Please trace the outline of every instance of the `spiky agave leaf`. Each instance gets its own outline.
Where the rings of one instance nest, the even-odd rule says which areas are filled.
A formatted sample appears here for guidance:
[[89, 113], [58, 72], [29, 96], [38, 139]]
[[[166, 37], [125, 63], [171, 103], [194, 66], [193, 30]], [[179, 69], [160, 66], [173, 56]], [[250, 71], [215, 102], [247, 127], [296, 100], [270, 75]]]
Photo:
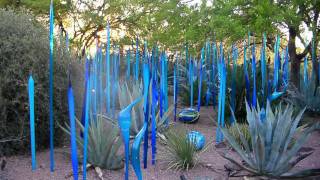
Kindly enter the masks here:
[[[284, 107], [280, 104], [275, 108], [275, 111], [272, 110], [269, 101], [266, 108], [265, 116], [261, 116], [261, 113], [264, 113], [264, 109], [259, 107], [256, 109], [250, 107], [246, 102], [247, 115], [247, 119], [249, 126], [249, 131], [251, 138], [251, 147], [246, 146], [250, 143], [245, 138], [241, 138], [241, 143], [240, 145], [235, 137], [229, 132], [227, 128], [223, 128], [222, 131], [229, 143], [237, 152], [240, 156], [248, 165], [243, 167], [247, 170], [255, 174], [273, 177], [280, 177], [291, 169], [301, 160], [308, 156], [300, 157], [299, 160], [294, 160], [299, 150], [310, 135], [312, 131], [319, 127], [319, 122], [310, 127], [305, 128], [302, 130], [298, 128], [298, 124], [302, 116], [305, 109], [301, 110], [299, 114], [295, 117], [293, 117], [293, 107], [291, 104]], [[234, 163], [238, 163], [230, 158], [226, 158]], [[238, 132], [242, 137], [244, 136], [240, 130]], [[244, 148], [241, 147], [241, 144], [245, 144]]]
[[[88, 146], [88, 162], [94, 166], [100, 167], [105, 169], [109, 169], [111, 170], [123, 168], [123, 154], [118, 154], [119, 150], [122, 143], [117, 125], [112, 123], [113, 120], [105, 119], [107, 117], [98, 115], [96, 121], [91, 120], [88, 135], [89, 135]], [[79, 149], [81, 150], [83, 146], [83, 138], [78, 133], [76, 139], [78, 144]], [[66, 127], [60, 126], [64, 132], [70, 135], [70, 126], [66, 123], [65, 126]], [[80, 121], [76, 118], [76, 123], [82, 132], [84, 128]]]

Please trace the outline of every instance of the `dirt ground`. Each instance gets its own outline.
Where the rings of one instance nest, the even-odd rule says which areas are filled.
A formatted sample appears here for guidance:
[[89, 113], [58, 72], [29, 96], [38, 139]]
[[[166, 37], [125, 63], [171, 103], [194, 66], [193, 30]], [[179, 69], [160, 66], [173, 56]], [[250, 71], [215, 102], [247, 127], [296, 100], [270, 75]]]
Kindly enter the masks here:
[[[49, 164], [49, 151], [37, 152], [37, 169], [33, 172], [31, 169], [31, 155], [9, 157], [6, 159], [7, 163], [5, 168], [2, 172], [0, 169], [0, 180], [47, 180], [52, 179], [56, 180], [73, 179], [72, 172], [71, 160], [68, 153], [69, 147], [55, 149], [55, 171], [51, 174]], [[226, 147], [218, 148], [213, 144], [200, 156], [198, 165], [188, 171], [180, 171], [166, 170], [167, 168], [166, 164], [160, 159], [157, 162], [155, 166], [151, 166], [151, 148], [149, 152], [148, 168], [143, 170], [143, 178], [147, 180], [179, 180], [182, 173], [186, 178], [188, 180], [197, 180], [244, 179], [242, 178], [229, 178], [228, 173], [225, 168], [225, 164], [229, 164], [226, 160], [219, 155], [217, 151], [226, 151]], [[215, 136], [215, 127], [213, 122], [208, 116], [215, 117], [215, 113], [212, 109], [212, 107], [202, 107], [201, 112], [201, 116], [198, 122], [195, 124], [182, 125], [189, 129], [199, 131], [205, 135], [207, 143], [214, 142]], [[300, 170], [310, 168], [320, 168], [320, 143], [319, 139], [320, 135], [319, 131], [313, 133], [306, 143], [305, 147], [310, 147], [314, 148], [314, 153], [299, 163], [293, 170]], [[124, 179], [124, 169], [113, 171], [103, 170], [103, 179]], [[99, 179], [94, 170], [89, 170], [87, 179], [92, 180]], [[132, 168], [130, 166], [130, 179], [136, 179]], [[231, 155], [237, 158], [235, 152], [231, 152]], [[160, 146], [157, 153], [161, 153], [161, 148]], [[78, 178], [82, 178], [81, 173]]]

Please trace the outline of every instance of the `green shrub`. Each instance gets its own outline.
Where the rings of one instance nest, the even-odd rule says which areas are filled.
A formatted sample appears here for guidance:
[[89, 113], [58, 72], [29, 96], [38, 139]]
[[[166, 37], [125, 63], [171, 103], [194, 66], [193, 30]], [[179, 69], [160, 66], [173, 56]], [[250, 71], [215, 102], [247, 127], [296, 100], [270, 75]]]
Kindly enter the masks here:
[[[29, 151], [30, 144], [29, 129], [29, 118], [28, 95], [27, 86], [29, 73], [32, 72], [35, 83], [35, 111], [36, 145], [37, 150], [47, 147], [49, 143], [49, 75], [48, 71], [49, 63], [49, 48], [48, 31], [38, 23], [35, 20], [33, 16], [23, 11], [15, 12], [12, 10], [6, 10], [0, 9], [0, 103], [0, 154], [9, 155]], [[66, 98], [67, 80], [67, 56], [63, 55], [56, 45], [55, 47], [54, 62], [54, 122], [66, 120], [67, 116], [67, 102]], [[55, 145], [59, 145], [62, 141], [61, 131], [55, 123]]]

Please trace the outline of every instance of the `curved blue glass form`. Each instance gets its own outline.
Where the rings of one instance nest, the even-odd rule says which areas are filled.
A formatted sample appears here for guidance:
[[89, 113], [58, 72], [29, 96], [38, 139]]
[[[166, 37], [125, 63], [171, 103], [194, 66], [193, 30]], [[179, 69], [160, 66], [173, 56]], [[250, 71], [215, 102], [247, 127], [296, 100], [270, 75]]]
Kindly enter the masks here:
[[140, 163], [140, 145], [143, 137], [144, 137], [146, 130], [147, 126], [147, 122], [144, 122], [144, 124], [140, 131], [139, 132], [136, 136], [132, 145], [131, 159], [131, 163], [133, 167], [135, 173], [138, 179], [138, 180], [142, 180], [142, 173]]
[[119, 114], [118, 120], [119, 126], [124, 143], [125, 147], [125, 179], [128, 180], [129, 174], [129, 141], [130, 135], [131, 117], [131, 111], [134, 105], [135, 105], [143, 98], [141, 97], [137, 99], [125, 108], [120, 111]]

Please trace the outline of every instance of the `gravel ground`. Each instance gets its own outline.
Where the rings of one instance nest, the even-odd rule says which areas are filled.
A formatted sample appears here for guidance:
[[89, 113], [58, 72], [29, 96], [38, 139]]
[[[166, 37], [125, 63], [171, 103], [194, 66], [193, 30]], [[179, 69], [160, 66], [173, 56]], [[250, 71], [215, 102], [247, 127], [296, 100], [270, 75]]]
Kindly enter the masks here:
[[[72, 171], [70, 156], [67, 152], [69, 151], [69, 147], [55, 149], [55, 171], [51, 174], [49, 164], [49, 151], [37, 152], [37, 170], [31, 171], [31, 155], [7, 157], [7, 165], [3, 171], [0, 170], [0, 180], [49, 180], [53, 179], [56, 180], [73, 179], [71, 175]], [[200, 157], [198, 165], [188, 171], [179, 171], [167, 170], [167, 167], [163, 160], [159, 159], [154, 167], [151, 164], [151, 151], [149, 151], [148, 168], [143, 170], [144, 179], [149, 180], [179, 180], [182, 173], [186, 178], [188, 180], [197, 180], [230, 179], [227, 172], [224, 167], [225, 164], [229, 164], [226, 160], [219, 155], [217, 151], [223, 151], [227, 149], [225, 147], [219, 148], [215, 147], [213, 143]], [[212, 107], [202, 107], [200, 120], [195, 124], [182, 124], [191, 130], [197, 130], [204, 134], [206, 138], [206, 142], [214, 142], [215, 134], [215, 127], [213, 122], [209, 117], [215, 117], [215, 113], [212, 109]], [[320, 140], [319, 142], [320, 132], [314, 132], [309, 139], [305, 147], [311, 147], [315, 149], [314, 153], [297, 165], [294, 170], [299, 170], [309, 168], [320, 168]], [[124, 179], [124, 169], [115, 171], [103, 170], [103, 179]], [[91, 180], [99, 179], [94, 170], [88, 170], [88, 179]], [[132, 168], [130, 166], [130, 179], [136, 179]], [[158, 153], [162, 153], [160, 143], [158, 143]], [[238, 159], [237, 155], [233, 152], [230, 152], [231, 156]], [[244, 179], [242, 178], [230, 178], [233, 179]], [[78, 178], [83, 178], [80, 174]]]

